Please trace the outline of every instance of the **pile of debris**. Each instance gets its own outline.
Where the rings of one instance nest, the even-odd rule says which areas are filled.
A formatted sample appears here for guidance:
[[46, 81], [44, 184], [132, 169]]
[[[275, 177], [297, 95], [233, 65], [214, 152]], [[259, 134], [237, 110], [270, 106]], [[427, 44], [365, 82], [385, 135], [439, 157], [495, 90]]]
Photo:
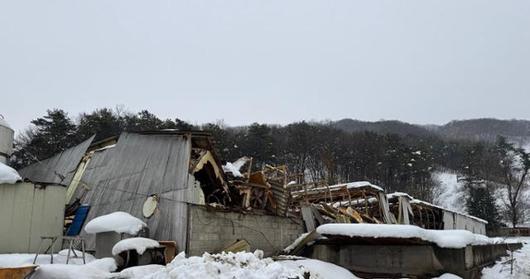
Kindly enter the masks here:
[[286, 187], [287, 183], [287, 170], [286, 166], [277, 166], [265, 165], [260, 171], [252, 171], [252, 167], [253, 159], [248, 157], [243, 157], [232, 163], [229, 162], [222, 166], [227, 176], [229, 183], [233, 188], [237, 190], [235, 194], [240, 197], [233, 199], [240, 202], [235, 206], [239, 206], [244, 210], [265, 210], [276, 215], [286, 216], [289, 198], [289, 194]]

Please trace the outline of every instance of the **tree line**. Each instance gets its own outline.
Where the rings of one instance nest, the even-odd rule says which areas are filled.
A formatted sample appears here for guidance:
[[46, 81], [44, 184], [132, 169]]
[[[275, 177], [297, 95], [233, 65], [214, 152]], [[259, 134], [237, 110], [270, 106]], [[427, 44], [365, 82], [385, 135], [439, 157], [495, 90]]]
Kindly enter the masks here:
[[[521, 199], [528, 180], [527, 175], [530, 165], [528, 154], [500, 138], [497, 144], [477, 141], [447, 140], [432, 134], [420, 135], [387, 134], [364, 131], [351, 132], [342, 130], [331, 122], [298, 122], [283, 126], [256, 123], [242, 127], [230, 127], [221, 123], [208, 123], [196, 126], [179, 119], [161, 119], [146, 110], [134, 113], [116, 109], [102, 108], [89, 113], [81, 113], [75, 122], [65, 111], [58, 109], [49, 110], [47, 114], [32, 121], [31, 127], [17, 137], [11, 163], [16, 168], [21, 168], [37, 161], [48, 158], [59, 152], [75, 145], [94, 134], [98, 140], [118, 135], [124, 131], [139, 131], [165, 129], [202, 130], [211, 132], [219, 155], [224, 161], [234, 161], [243, 156], [252, 156], [254, 168], [260, 168], [266, 164], [278, 165], [285, 164], [297, 182], [323, 182], [331, 184], [353, 181], [366, 180], [385, 188], [387, 192], [406, 192], [422, 200], [432, 201], [438, 183], [432, 179], [432, 172], [442, 167], [461, 172], [466, 182], [467, 206], [469, 213], [487, 220], [494, 226], [501, 225], [500, 216], [504, 214], [513, 222], [518, 223], [524, 220], [527, 206]], [[505, 206], [499, 206], [492, 194], [502, 184], [507, 196]], [[477, 183], [482, 180], [497, 182], [493, 186]]]

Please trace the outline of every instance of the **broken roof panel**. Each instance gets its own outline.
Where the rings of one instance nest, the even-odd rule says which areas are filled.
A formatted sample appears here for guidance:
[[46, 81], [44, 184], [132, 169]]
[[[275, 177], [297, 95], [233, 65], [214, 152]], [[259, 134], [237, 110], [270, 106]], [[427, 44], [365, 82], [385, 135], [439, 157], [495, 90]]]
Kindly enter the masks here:
[[93, 140], [95, 136], [93, 136], [78, 145], [60, 152], [52, 157], [28, 166], [18, 171], [23, 179], [27, 179], [33, 182], [38, 182], [50, 184], [69, 185], [77, 168], [77, 167]]

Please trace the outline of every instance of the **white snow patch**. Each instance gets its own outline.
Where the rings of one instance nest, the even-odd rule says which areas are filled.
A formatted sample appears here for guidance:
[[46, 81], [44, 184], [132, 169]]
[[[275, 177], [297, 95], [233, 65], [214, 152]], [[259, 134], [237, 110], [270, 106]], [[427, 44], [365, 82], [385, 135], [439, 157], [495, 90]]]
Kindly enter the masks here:
[[469, 245], [482, 245], [503, 243], [502, 238], [489, 238], [483, 235], [475, 234], [465, 230], [427, 230], [416, 226], [410, 225], [368, 224], [327, 224], [317, 227], [317, 233], [324, 235], [338, 235], [352, 237], [395, 238], [418, 238], [428, 242], [434, 243], [438, 246], [444, 248], [463, 248]]
[[97, 217], [93, 219], [85, 226], [84, 230], [88, 233], [92, 234], [95, 233], [108, 232], [127, 233], [131, 235], [135, 235], [144, 227], [146, 227], [146, 223], [139, 219], [125, 212], [118, 211], [110, 214]]
[[[16, 267], [32, 265], [33, 261], [35, 257], [35, 254], [0, 254], [0, 268]], [[67, 257], [67, 250], [62, 250], [58, 254], [54, 254], [53, 260], [55, 265], [56, 262], [57, 264], [66, 263]], [[76, 251], [78, 257], [74, 257], [72, 252], [70, 256], [69, 264], [76, 265], [83, 264], [82, 258], [82, 254], [80, 251]], [[40, 254], [37, 259], [36, 264], [39, 265], [45, 264], [49, 264], [51, 260], [51, 256], [48, 254], [46, 255]], [[95, 257], [90, 254], [86, 253], [85, 255], [85, 259], [87, 263], [94, 261]]]
[[287, 267], [296, 267], [307, 270], [311, 274], [309, 278], [320, 279], [357, 279], [358, 277], [354, 276], [351, 272], [339, 266], [330, 263], [312, 259], [304, 259], [306, 260], [286, 261], [279, 261], [280, 264]]
[[522, 237], [518, 238], [511, 238], [507, 239], [507, 242], [523, 242], [523, 247], [519, 250], [513, 252], [513, 271], [512, 273], [511, 256], [506, 256], [497, 261], [495, 265], [491, 267], [487, 267], [482, 270], [482, 279], [525, 279], [530, 278], [530, 237]]
[[147, 249], [161, 246], [158, 241], [146, 238], [138, 237], [136, 238], [130, 238], [122, 240], [115, 244], [112, 249], [112, 254], [115, 256], [125, 251], [130, 250], [136, 250], [139, 255], [143, 254]]
[[240, 171], [240, 169], [251, 159], [247, 157], [243, 157], [234, 162], [228, 162], [224, 165], [222, 167], [224, 172], [227, 173], [233, 173], [231, 174], [235, 177], [243, 177], [243, 176]]
[[442, 207], [458, 212], [467, 213], [467, 210], [465, 200], [465, 194], [464, 183], [458, 181], [458, 175], [454, 173], [442, 171], [435, 171], [432, 175], [434, 179], [440, 183], [440, 191], [439, 195], [436, 195], [434, 202]]
[[18, 172], [12, 168], [0, 162], [0, 184], [14, 184], [18, 181], [21, 181], [22, 179]]
[[118, 278], [125, 278], [129, 279], [134, 278], [144, 278], [147, 276], [160, 271], [164, 269], [165, 267], [166, 266], [158, 265], [146, 265], [142, 266], [137, 266], [128, 268], [123, 270], [119, 273]]
[[462, 277], [452, 274], [449, 273], [445, 273], [438, 277], [432, 278], [435, 279], [462, 279]]
[[48, 279], [52, 278], [57, 279], [93, 279], [110, 278], [111, 272], [117, 269], [116, 263], [113, 258], [103, 258], [84, 265], [58, 264], [48, 264], [40, 265], [30, 279]]

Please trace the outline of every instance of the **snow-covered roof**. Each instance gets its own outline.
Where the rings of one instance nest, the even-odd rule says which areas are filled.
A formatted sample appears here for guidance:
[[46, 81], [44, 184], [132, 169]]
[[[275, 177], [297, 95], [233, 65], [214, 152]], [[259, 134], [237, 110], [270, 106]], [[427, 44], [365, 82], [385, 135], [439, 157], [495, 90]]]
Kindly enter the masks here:
[[387, 198], [390, 199], [396, 197], [405, 197], [409, 199], [409, 200], [413, 200], [414, 198], [407, 193], [401, 192], [396, 192], [388, 194], [387, 193]]
[[136, 235], [143, 228], [147, 226], [145, 222], [125, 212], [118, 211], [110, 214], [100, 216], [93, 219], [86, 225], [84, 230], [88, 233], [95, 233], [108, 232], [127, 233], [132, 235]]
[[462, 248], [471, 245], [482, 245], [503, 243], [502, 238], [489, 238], [483, 235], [475, 234], [465, 230], [428, 230], [412, 225], [378, 224], [326, 224], [318, 227], [317, 232], [322, 235], [329, 236], [365, 237], [374, 238], [398, 238], [407, 239], [416, 238], [433, 243], [442, 248]]
[[385, 191], [381, 187], [374, 185], [367, 181], [360, 181], [356, 182], [352, 182], [332, 185], [313, 188], [307, 189], [307, 191], [305, 190], [293, 191], [291, 194], [296, 195], [308, 192], [334, 191], [340, 190], [344, 188], [351, 189], [361, 188], [368, 187], [366, 188], [371, 188], [377, 191]]
[[464, 216], [477, 221], [483, 223], [487, 224], [489, 222], [487, 221], [477, 217], [452, 210], [436, 205], [429, 203], [425, 201], [416, 199], [413, 199], [409, 202], [412, 204], [421, 204], [432, 207], [436, 208], [449, 212]]
[[12, 168], [0, 162], [0, 184], [15, 184], [17, 181], [21, 181], [22, 179], [18, 172]]

